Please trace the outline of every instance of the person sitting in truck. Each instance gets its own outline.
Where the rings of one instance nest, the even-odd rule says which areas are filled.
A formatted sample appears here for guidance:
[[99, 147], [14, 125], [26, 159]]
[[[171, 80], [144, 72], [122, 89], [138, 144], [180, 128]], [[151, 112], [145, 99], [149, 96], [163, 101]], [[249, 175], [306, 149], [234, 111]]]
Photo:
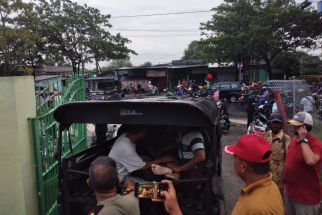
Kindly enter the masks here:
[[128, 126], [125, 132], [118, 137], [114, 143], [110, 151], [108, 156], [115, 160], [120, 181], [121, 182], [125, 182], [129, 178], [136, 181], [140, 181], [140, 177], [144, 177], [144, 171], [151, 171], [151, 164], [159, 164], [164, 162], [164, 158], [160, 158], [150, 161], [146, 161], [137, 153], [136, 148], [136, 143], [141, 140], [146, 136], [146, 129], [139, 126]]
[[179, 133], [177, 139], [177, 158], [172, 156], [166, 156], [161, 159], [168, 162], [166, 166], [162, 166], [157, 163], [153, 163], [151, 166], [153, 173], [157, 175], [164, 175], [171, 176], [168, 178], [189, 177], [194, 176], [198, 177], [193, 170], [196, 169], [206, 161], [206, 155], [203, 136], [199, 131], [192, 128], [179, 128], [178, 131]]

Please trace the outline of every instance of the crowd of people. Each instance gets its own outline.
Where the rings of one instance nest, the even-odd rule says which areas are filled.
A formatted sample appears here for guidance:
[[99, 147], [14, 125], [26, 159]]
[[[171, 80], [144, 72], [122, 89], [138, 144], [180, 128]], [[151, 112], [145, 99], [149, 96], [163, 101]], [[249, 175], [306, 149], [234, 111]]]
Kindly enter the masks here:
[[[234, 166], [236, 174], [243, 180], [245, 184], [241, 191], [240, 196], [232, 212], [233, 215], [267, 214], [282, 215], [316, 215], [320, 214], [320, 201], [321, 197], [320, 186], [320, 178], [322, 147], [322, 142], [315, 136], [311, 132], [313, 121], [311, 114], [304, 112], [298, 112], [292, 119], [288, 121], [295, 135], [291, 138], [282, 131], [282, 117], [278, 114], [273, 114], [270, 119], [271, 129], [263, 136], [253, 134], [249, 134], [241, 136], [235, 145], [226, 146], [224, 152], [234, 155]], [[177, 207], [176, 202], [172, 202], [173, 207]]]
[[[234, 156], [234, 168], [236, 173], [245, 184], [240, 193], [239, 198], [233, 210], [232, 215], [272, 214], [277, 215], [318, 215], [320, 211], [320, 177], [322, 150], [322, 142], [315, 136], [311, 132], [313, 125], [312, 109], [308, 107], [315, 105], [311, 97], [303, 95], [301, 101], [301, 111], [296, 114], [288, 121], [292, 134], [287, 134], [283, 129], [283, 118], [274, 104], [272, 108], [272, 113], [269, 118], [267, 131], [262, 134], [248, 134], [241, 136], [235, 144], [226, 146], [223, 151]], [[140, 214], [139, 201], [134, 195], [134, 183], [156, 179], [168, 185], [161, 193], [166, 211], [171, 215], [179, 215], [183, 214], [178, 203], [176, 191], [172, 183], [173, 180], [198, 175], [198, 167], [206, 162], [206, 155], [203, 136], [199, 131], [193, 128], [184, 129], [176, 128], [176, 141], [180, 145], [172, 145], [158, 151], [160, 156], [152, 157], [141, 156], [137, 151], [135, 144], [145, 138], [147, 134], [145, 128], [136, 126], [129, 126], [124, 133], [117, 138], [108, 155], [99, 157], [93, 161], [89, 169], [88, 185], [95, 191], [97, 206], [92, 213], [102, 215], [107, 214], [126, 215], [132, 215]], [[269, 92], [265, 85], [249, 83], [258, 93], [251, 102], [261, 106], [269, 97]], [[214, 100], [219, 100], [219, 94], [213, 94]], [[254, 110], [248, 109], [248, 117], [253, 114]], [[120, 186], [123, 191], [121, 196], [119, 190]], [[187, 86], [186, 81], [181, 84]]]
[[[284, 215], [318, 215], [320, 210], [320, 175], [322, 151], [322, 142], [310, 132], [313, 126], [313, 119], [311, 114], [306, 112], [299, 112], [288, 122], [293, 131], [292, 138], [283, 131], [283, 119], [279, 113], [273, 113], [270, 118], [269, 129], [264, 135], [252, 134], [247, 134], [240, 137], [236, 144], [226, 146], [224, 152], [234, 155], [234, 168], [237, 175], [242, 179], [245, 184], [241, 191], [239, 198], [232, 212], [233, 215], [265, 214]], [[171, 181], [179, 178], [205, 161], [205, 151], [203, 138], [200, 132], [192, 129], [181, 129], [178, 133], [178, 139], [181, 145], [176, 152], [177, 156], [167, 152], [167, 156], [162, 156], [153, 160], [148, 160], [136, 152], [135, 143], [144, 137], [146, 133], [144, 129], [136, 127], [129, 127], [126, 132], [119, 136], [108, 155], [99, 157], [93, 161], [89, 169], [88, 185], [95, 191], [97, 206], [92, 213], [101, 215], [108, 214], [122, 214], [133, 215], [140, 214], [139, 201], [133, 194], [134, 182], [143, 182], [146, 170], [156, 176], [164, 176], [162, 182], [166, 184], [168, 188], [161, 193], [166, 211], [172, 215], [181, 215], [182, 213], [176, 197], [176, 191]], [[118, 189], [120, 185], [125, 189], [125, 195], [120, 195]]]

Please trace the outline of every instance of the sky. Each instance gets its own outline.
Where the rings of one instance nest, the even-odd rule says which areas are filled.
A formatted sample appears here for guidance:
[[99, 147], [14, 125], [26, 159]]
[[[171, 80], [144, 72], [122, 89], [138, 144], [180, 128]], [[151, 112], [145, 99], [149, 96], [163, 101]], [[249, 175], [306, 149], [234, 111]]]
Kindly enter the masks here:
[[[131, 61], [134, 66], [139, 66], [146, 62], [151, 62], [152, 64], [167, 63], [173, 60], [181, 59], [185, 50], [191, 41], [200, 39], [200, 32], [199, 28], [201, 22], [205, 22], [211, 19], [212, 12], [195, 13], [176, 15], [160, 16], [117, 18], [119, 16], [124, 16], [150, 14], [171, 13], [193, 11], [206, 11], [221, 4], [224, 0], [86, 0], [76, 0], [77, 3], [82, 4], [97, 8], [104, 14], [111, 14], [110, 22], [114, 26], [110, 30], [111, 33], [120, 33], [132, 41], [128, 46], [135, 51], [137, 55], [131, 55]], [[100, 66], [104, 66], [103, 62]]]

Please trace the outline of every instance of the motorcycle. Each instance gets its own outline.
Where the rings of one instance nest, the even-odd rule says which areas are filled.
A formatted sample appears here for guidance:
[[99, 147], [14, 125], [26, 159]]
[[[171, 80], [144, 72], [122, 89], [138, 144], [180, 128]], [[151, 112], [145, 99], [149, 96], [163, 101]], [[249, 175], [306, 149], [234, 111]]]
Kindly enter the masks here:
[[153, 96], [153, 95], [157, 95], [159, 92], [159, 90], [156, 86], [152, 85], [150, 86], [146, 89], [146, 95]]
[[266, 130], [268, 126], [269, 119], [271, 114], [272, 105], [272, 101], [267, 100], [263, 105], [259, 105], [259, 106], [255, 108], [254, 116], [253, 119], [254, 119], [252, 123], [248, 126], [247, 130], [247, 134], [251, 134], [254, 133], [259, 135], [263, 135]]
[[238, 108], [243, 109], [247, 109], [254, 101], [256, 94], [255, 96], [255, 91], [252, 89], [247, 89], [247, 91], [244, 90], [244, 91], [240, 97], [239, 98], [237, 102], [237, 104]]
[[249, 102], [247, 101], [248, 97], [247, 95], [242, 94], [237, 101], [237, 107], [240, 109], [247, 109], [249, 104], [248, 104]]
[[226, 107], [223, 101], [219, 100], [220, 101], [216, 102], [217, 106], [220, 111], [219, 120], [219, 126], [222, 132], [228, 132], [230, 128], [230, 122], [228, 112]]

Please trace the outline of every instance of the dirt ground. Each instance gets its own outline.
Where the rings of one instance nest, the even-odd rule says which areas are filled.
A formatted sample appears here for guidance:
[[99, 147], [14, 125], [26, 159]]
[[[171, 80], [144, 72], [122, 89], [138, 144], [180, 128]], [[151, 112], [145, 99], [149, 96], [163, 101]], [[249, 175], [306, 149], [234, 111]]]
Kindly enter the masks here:
[[[242, 189], [243, 184], [242, 180], [235, 174], [234, 170], [233, 161], [234, 159], [232, 155], [227, 154], [223, 152], [222, 163], [222, 182], [224, 197], [224, 203], [223, 208], [222, 215], [227, 215], [231, 214], [231, 212], [237, 200], [240, 193], [241, 187]], [[235, 143], [240, 136], [245, 133], [246, 129], [246, 125], [240, 123], [241, 119], [236, 120], [233, 118], [230, 120], [234, 122], [228, 134], [223, 135], [222, 140], [222, 146], [224, 149], [224, 146]], [[234, 121], [240, 122], [235, 124]]]
[[[223, 152], [222, 163], [222, 184], [224, 196], [224, 202], [223, 207], [221, 211], [221, 215], [230, 215], [233, 208], [237, 200], [240, 193], [241, 187], [242, 189], [243, 184], [242, 180], [236, 175], [234, 171], [233, 160], [234, 159], [232, 155], [227, 154]], [[246, 117], [245, 119], [246, 113], [243, 111], [239, 110], [231, 103], [228, 107], [228, 111], [230, 115], [231, 125], [230, 131], [226, 134], [223, 135], [222, 140], [222, 149], [227, 145], [236, 143], [236, 142], [241, 135], [246, 133]]]

